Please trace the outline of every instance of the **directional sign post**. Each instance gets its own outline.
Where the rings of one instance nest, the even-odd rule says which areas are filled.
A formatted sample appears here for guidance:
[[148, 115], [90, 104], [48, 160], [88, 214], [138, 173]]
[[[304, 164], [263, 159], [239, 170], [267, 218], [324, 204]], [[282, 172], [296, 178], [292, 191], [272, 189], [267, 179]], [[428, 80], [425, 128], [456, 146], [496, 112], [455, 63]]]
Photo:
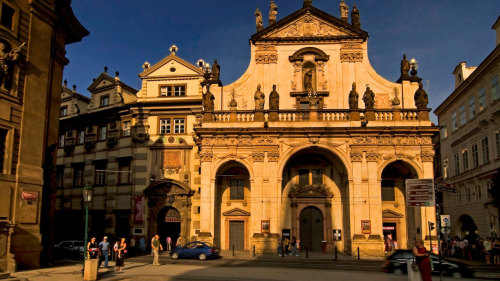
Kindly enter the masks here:
[[407, 207], [431, 207], [435, 206], [435, 196], [433, 179], [407, 179], [405, 182], [406, 187], [406, 191]]

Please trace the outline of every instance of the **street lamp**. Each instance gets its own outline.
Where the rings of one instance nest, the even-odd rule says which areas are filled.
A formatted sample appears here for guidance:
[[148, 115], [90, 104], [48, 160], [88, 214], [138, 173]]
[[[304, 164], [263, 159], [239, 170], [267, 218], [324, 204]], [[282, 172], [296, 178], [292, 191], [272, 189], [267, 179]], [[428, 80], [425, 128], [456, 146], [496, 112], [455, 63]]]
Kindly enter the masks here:
[[[87, 257], [87, 253], [88, 233], [88, 207], [92, 200], [93, 193], [93, 189], [88, 182], [83, 189], [83, 199], [85, 207], [85, 226], [84, 247], [84, 259], [83, 257], [84, 269], [85, 267], [85, 261]], [[84, 270], [81, 272], [84, 273]]]

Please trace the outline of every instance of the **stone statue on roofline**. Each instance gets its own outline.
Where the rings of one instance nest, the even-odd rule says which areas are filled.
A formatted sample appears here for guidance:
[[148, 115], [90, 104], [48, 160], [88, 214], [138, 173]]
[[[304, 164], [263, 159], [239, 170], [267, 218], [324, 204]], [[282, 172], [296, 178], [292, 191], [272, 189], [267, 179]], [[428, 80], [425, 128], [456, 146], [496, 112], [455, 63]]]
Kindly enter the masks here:
[[273, 2], [275, 1], [271, 0], [270, 4], [269, 19], [269, 25], [271, 25], [275, 23], [277, 18], [277, 13], [278, 6]]
[[407, 60], [406, 55], [405, 53], [401, 62], [401, 79], [408, 79], [410, 77], [409, 74], [410, 66], [410, 62]]
[[257, 32], [262, 31], [263, 29], [263, 22], [262, 15], [258, 7], [254, 13], [256, 20], [256, 28]]
[[339, 3], [340, 14], [340, 18], [345, 21], [349, 20], [348, 19], [349, 8], [347, 4], [346, 4], [344, 0], [341, 0], [340, 5]]
[[211, 79], [214, 81], [219, 81], [220, 79], [220, 65], [218, 64], [216, 58], [212, 66]]
[[214, 112], [214, 101], [215, 97], [214, 96], [210, 91], [210, 84], [207, 84], [207, 89], [206, 93], [203, 94], [203, 103], [204, 111]]
[[375, 99], [375, 95], [373, 91], [371, 90], [369, 86], [368, 85], [364, 94], [363, 99], [363, 100], [365, 104], [365, 109], [369, 110], [373, 110], [374, 108]]
[[356, 84], [354, 81], [352, 84], [352, 90], [350, 91], [348, 101], [349, 99], [349, 108], [352, 110], [358, 110], [359, 108], [358, 102], [359, 96], [359, 95], [356, 90]]
[[279, 95], [276, 89], [276, 85], [273, 85], [273, 89], [269, 96], [269, 109], [272, 110], [279, 110]]
[[265, 100], [265, 94], [261, 91], [261, 87], [260, 83], [257, 87], [257, 91], [256, 91], [254, 96], [255, 104], [255, 110], [264, 110]]
[[426, 92], [423, 88], [423, 84], [420, 82], [419, 83], [419, 87], [415, 93], [414, 98], [417, 109], [420, 110], [427, 109], [428, 101], [428, 96]]

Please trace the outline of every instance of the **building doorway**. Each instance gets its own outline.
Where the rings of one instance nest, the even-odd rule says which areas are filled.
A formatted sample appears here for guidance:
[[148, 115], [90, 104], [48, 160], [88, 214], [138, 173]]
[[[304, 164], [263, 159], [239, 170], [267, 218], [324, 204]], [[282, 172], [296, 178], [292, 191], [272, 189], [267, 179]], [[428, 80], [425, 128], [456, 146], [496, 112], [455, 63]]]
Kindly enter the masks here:
[[302, 210], [300, 217], [300, 247], [303, 252], [306, 248], [310, 251], [322, 251], [323, 232], [323, 216], [320, 210], [315, 207], [307, 207]]
[[388, 222], [384, 222], [383, 225], [383, 232], [385, 248], [385, 252], [391, 252], [394, 250], [398, 248], [397, 224], [398, 223]]
[[244, 250], [244, 221], [229, 221], [229, 241], [230, 247], [235, 249], [236, 250]]
[[[171, 237], [172, 245], [176, 245], [178, 239], [181, 232], [181, 216], [178, 210], [172, 207], [166, 207], [160, 211], [158, 217], [158, 234], [160, 237], [160, 241], [162, 245], [165, 250], [167, 249], [166, 240], [167, 237]], [[187, 241], [185, 240], [180, 242], [183, 243]]]

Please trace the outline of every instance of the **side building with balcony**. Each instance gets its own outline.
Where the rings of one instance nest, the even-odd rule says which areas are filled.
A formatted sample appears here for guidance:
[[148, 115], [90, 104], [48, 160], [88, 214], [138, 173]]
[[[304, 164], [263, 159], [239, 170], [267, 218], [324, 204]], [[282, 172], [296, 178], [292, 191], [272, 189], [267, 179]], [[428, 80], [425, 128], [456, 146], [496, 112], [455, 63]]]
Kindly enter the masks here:
[[492, 27], [497, 33], [496, 47], [478, 67], [468, 67], [465, 62], [460, 62], [453, 72], [455, 79], [455, 89], [449, 97], [435, 110], [441, 129], [440, 147], [442, 176], [445, 183], [452, 185], [456, 192], [443, 192], [443, 213], [451, 215], [451, 224], [450, 235], [462, 237], [497, 237], [499, 233], [499, 212], [490, 192], [493, 187], [492, 182], [494, 176], [500, 167], [500, 75], [500, 16]]

